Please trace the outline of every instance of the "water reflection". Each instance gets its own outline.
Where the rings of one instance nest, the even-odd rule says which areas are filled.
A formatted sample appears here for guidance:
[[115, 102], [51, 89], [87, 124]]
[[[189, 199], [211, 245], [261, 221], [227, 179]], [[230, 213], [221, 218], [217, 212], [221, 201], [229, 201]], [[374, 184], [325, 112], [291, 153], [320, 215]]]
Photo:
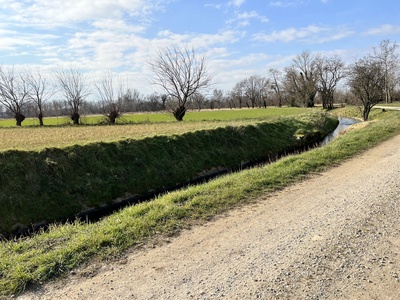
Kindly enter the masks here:
[[346, 129], [347, 128], [352, 125], [360, 122], [359, 120], [350, 118], [338, 117], [339, 123], [336, 129], [331, 133], [326, 136], [322, 142], [321, 145], [322, 146], [329, 144], [335, 137], [339, 135], [339, 133]]

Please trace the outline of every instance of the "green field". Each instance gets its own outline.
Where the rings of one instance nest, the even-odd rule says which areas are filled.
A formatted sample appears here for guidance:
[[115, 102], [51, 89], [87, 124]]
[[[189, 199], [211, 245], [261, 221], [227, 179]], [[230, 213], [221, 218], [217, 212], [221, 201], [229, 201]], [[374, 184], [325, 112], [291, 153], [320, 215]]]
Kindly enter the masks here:
[[[304, 108], [285, 108], [267, 107], [269, 108], [243, 109], [221, 110], [211, 110], [193, 111], [189, 110], [186, 114], [183, 122], [200, 121], [206, 121], [217, 120], [221, 121], [226, 120], [237, 120], [262, 118], [279, 115], [287, 115], [303, 113], [310, 109]], [[120, 124], [133, 123], [149, 123], [172, 122], [176, 122], [172, 114], [167, 112], [161, 112], [159, 113], [128, 113], [123, 115], [116, 122]], [[56, 126], [71, 125], [72, 121], [67, 116], [62, 116], [60, 117], [54, 117], [44, 118], [44, 124], [48, 126]], [[92, 125], [101, 123], [105, 121], [105, 116], [88, 116], [82, 115], [81, 120], [82, 124]], [[0, 127], [15, 127], [15, 119], [0, 119]], [[39, 126], [39, 122], [37, 118], [27, 118], [22, 124], [22, 126]]]
[[[84, 144], [96, 142], [112, 142], [124, 139], [137, 139], [159, 135], [163, 135], [180, 134], [197, 130], [210, 129], [229, 125], [234, 126], [246, 125], [281, 116], [296, 115], [313, 111], [318, 111], [321, 109], [291, 108], [270, 108], [264, 109], [222, 110], [194, 112], [189, 112], [183, 122], [178, 122], [173, 119], [171, 114], [160, 113], [158, 114], [133, 114], [124, 116], [122, 121], [131, 123], [125, 124], [109, 126], [103, 125], [96, 126], [92, 125], [72, 126], [53, 126], [35, 127], [27, 126], [33, 119], [28, 119], [24, 122], [22, 127], [18, 127], [14, 126], [14, 120], [0, 120], [0, 151], [11, 149], [22, 150], [39, 150], [48, 147], [64, 147], [79, 144]], [[50, 118], [45, 121], [45, 124], [51, 124], [50, 121], [54, 121], [54, 125], [61, 124], [65, 124], [65, 118]], [[84, 124], [90, 121], [97, 122], [99, 117], [83, 117]]]

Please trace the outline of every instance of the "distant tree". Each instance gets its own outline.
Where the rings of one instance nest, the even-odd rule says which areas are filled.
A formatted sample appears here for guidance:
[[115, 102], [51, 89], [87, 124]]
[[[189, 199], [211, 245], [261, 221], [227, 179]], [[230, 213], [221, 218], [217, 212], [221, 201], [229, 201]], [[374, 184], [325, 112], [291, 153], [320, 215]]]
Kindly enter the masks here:
[[334, 97], [334, 93], [336, 89], [338, 82], [344, 78], [345, 74], [344, 63], [340, 58], [336, 57], [330, 58], [324, 57], [320, 57], [316, 59], [317, 87], [318, 91], [321, 95], [323, 107], [325, 109], [333, 109]]
[[353, 94], [355, 95], [362, 105], [362, 113], [364, 121], [368, 120], [369, 115], [371, 108], [383, 99], [385, 86], [385, 71], [380, 61], [374, 57], [368, 55], [358, 60], [351, 66], [349, 76], [349, 85]]
[[6, 107], [14, 116], [17, 126], [21, 126], [23, 121], [25, 120], [25, 115], [21, 113], [23, 107], [29, 100], [29, 86], [24, 75], [17, 75], [15, 71], [14, 67], [5, 68], [1, 66], [0, 71], [0, 103]]
[[247, 100], [249, 100], [252, 108], [255, 108], [256, 106], [261, 107], [266, 99], [267, 89], [268, 91], [269, 81], [264, 77], [262, 77], [258, 75], [254, 75], [245, 79], [240, 83], [243, 87], [244, 94]]
[[220, 109], [223, 101], [224, 99], [224, 94], [223, 90], [219, 89], [214, 89], [213, 92], [212, 96], [212, 100], [218, 107], [218, 109]]
[[70, 113], [70, 117], [74, 124], [78, 126], [80, 118], [80, 108], [90, 93], [90, 87], [83, 72], [77, 68], [72, 67], [74, 66], [70, 66], [67, 68], [60, 68], [55, 74], [58, 84], [59, 89], [63, 96], [69, 108]]
[[211, 83], [211, 76], [207, 73], [206, 57], [198, 54], [194, 48], [190, 49], [186, 47], [182, 49], [174, 46], [158, 52], [157, 55], [151, 58], [148, 63], [154, 74], [152, 80], [153, 84], [160, 85], [173, 100], [171, 103], [172, 113], [177, 121], [182, 121], [187, 109], [186, 105], [190, 97], [194, 94], [209, 87]]
[[384, 90], [385, 102], [388, 103], [392, 102], [392, 96], [395, 88], [399, 81], [398, 73], [400, 64], [399, 55], [396, 51], [398, 47], [396, 42], [392, 43], [388, 40], [383, 40], [380, 44], [380, 48], [374, 48], [374, 52], [373, 56], [381, 63], [384, 73]]
[[233, 88], [231, 92], [231, 96], [235, 102], [236, 99], [240, 110], [242, 108], [245, 95], [245, 88], [244, 83], [245, 82], [241, 81], [237, 83], [236, 83]]
[[314, 100], [317, 93], [317, 80], [316, 61], [314, 55], [307, 51], [303, 51], [301, 54], [297, 55], [293, 62], [292, 66], [285, 68], [286, 86], [287, 90], [291, 91], [292, 96], [299, 97], [302, 102], [303, 106], [310, 107], [314, 107]]
[[26, 76], [26, 82], [29, 87], [29, 91], [28, 96], [29, 98], [36, 106], [37, 113], [36, 114], [39, 120], [39, 125], [42, 126], [44, 125], [43, 118], [44, 118], [43, 109], [44, 105], [55, 93], [55, 88], [53, 84], [38, 70], [34, 71], [28, 69]]
[[144, 98], [137, 89], [130, 89], [128, 88], [123, 95], [123, 99], [125, 111], [130, 112], [134, 112], [139, 111], [139, 106], [143, 99]]
[[196, 106], [199, 112], [202, 108], [202, 106], [205, 101], [205, 96], [203, 94], [199, 93], [194, 93], [191, 97], [192, 100], [195, 105], [196, 103]]
[[166, 103], [168, 99], [168, 95], [166, 94], [162, 94], [161, 97], [162, 106], [162, 110], [165, 110], [166, 108]]
[[277, 69], [271, 68], [269, 71], [269, 73], [271, 77], [271, 88], [274, 92], [278, 103], [277, 104], [278, 107], [282, 107], [282, 103], [284, 98], [283, 93], [284, 88], [282, 78], [281, 72]]
[[156, 93], [153, 93], [145, 97], [144, 104], [145, 102], [145, 110], [150, 111], [159, 111], [163, 109], [162, 99], [163, 95], [160, 96], [160, 95]]
[[100, 107], [102, 112], [107, 118], [108, 123], [115, 124], [117, 119], [122, 115], [124, 101], [123, 97], [125, 90], [125, 88], [123, 80], [114, 76], [110, 69], [109, 71], [104, 72], [101, 79], [97, 82], [95, 82], [95, 86], [98, 94]]

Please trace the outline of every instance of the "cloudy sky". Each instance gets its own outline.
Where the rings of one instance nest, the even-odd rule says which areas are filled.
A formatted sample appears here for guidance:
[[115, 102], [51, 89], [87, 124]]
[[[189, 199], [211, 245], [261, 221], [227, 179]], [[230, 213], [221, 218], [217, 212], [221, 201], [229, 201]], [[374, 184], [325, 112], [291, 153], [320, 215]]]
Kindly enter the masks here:
[[255, 74], [266, 76], [269, 67], [282, 68], [290, 64], [293, 57], [305, 50], [326, 55], [340, 55], [347, 63], [369, 52], [384, 39], [400, 42], [400, 1], [395, 0], [231, 0], [25, 0], [0, 0], [0, 65], [39, 66], [45, 70], [72, 63], [76, 64], [90, 74], [110, 69], [129, 78], [130, 86], [147, 95], [157, 88], [150, 84], [146, 62], [153, 51], [171, 45], [189, 45], [207, 53], [209, 70], [215, 81], [215, 88], [230, 90], [236, 82]]

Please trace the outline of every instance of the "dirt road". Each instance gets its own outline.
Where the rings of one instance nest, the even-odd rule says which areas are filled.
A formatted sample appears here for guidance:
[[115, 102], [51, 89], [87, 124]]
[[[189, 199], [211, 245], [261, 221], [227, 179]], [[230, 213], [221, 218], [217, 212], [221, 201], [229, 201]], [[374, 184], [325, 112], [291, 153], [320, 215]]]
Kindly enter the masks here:
[[77, 272], [60, 282], [49, 284], [34, 292], [22, 295], [22, 299], [258, 299], [400, 299], [400, 135], [393, 139], [337, 167], [268, 197], [260, 198], [257, 203], [234, 211], [211, 222], [184, 232], [177, 237], [130, 253], [124, 260], [110, 264], [93, 264]]

